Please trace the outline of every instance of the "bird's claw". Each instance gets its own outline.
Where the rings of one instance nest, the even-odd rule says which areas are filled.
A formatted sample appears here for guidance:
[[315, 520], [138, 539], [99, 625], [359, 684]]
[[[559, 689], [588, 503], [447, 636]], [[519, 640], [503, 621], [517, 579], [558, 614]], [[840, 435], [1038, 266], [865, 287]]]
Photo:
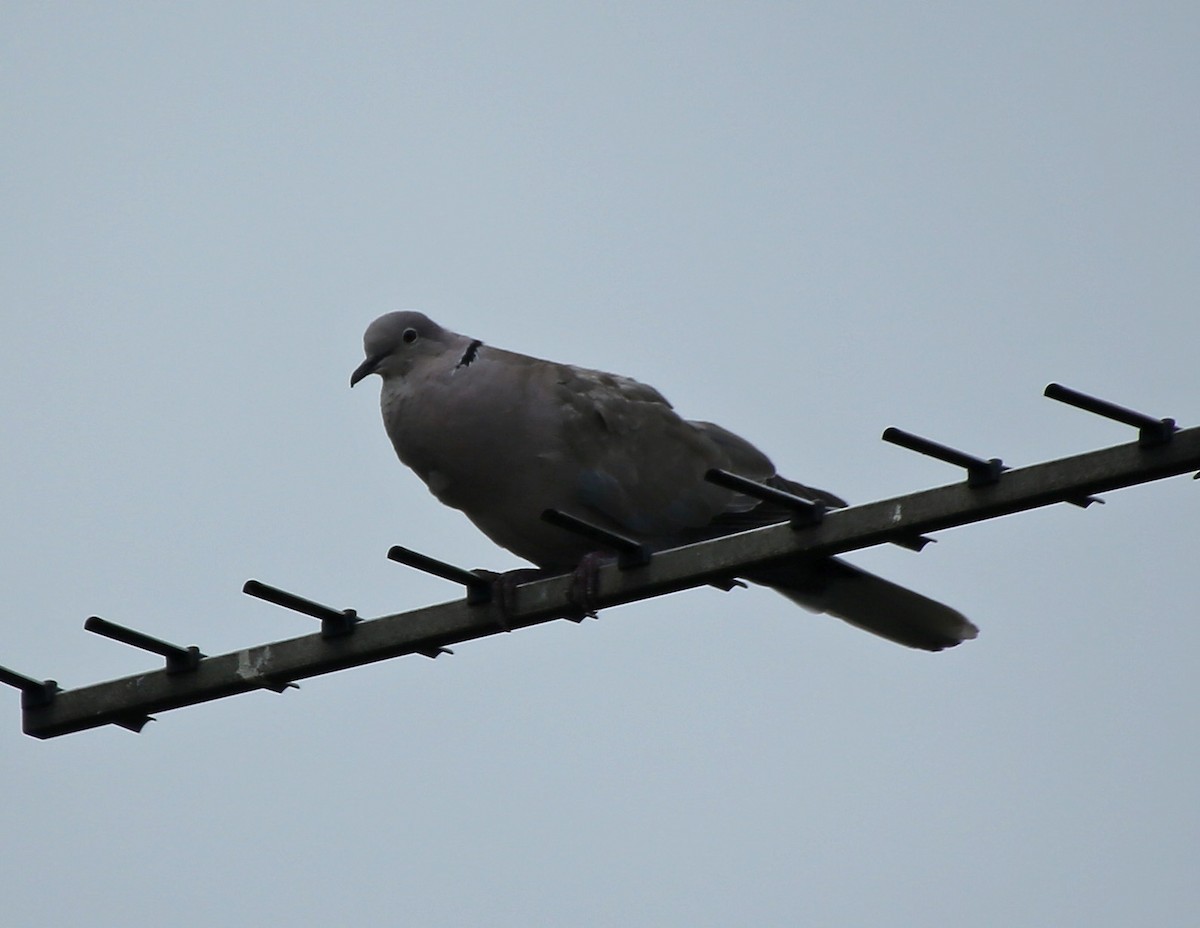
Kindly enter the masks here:
[[598, 618], [599, 578], [599, 568], [612, 561], [612, 556], [598, 550], [584, 555], [580, 560], [572, 573], [572, 581], [567, 597], [577, 608], [577, 612], [567, 617], [580, 621], [584, 618]]
[[507, 633], [512, 630], [511, 620], [516, 614], [516, 591], [518, 586], [546, 576], [546, 572], [536, 568], [518, 568], [500, 573], [482, 568], [472, 571], [491, 583], [492, 600], [496, 607], [498, 626]]

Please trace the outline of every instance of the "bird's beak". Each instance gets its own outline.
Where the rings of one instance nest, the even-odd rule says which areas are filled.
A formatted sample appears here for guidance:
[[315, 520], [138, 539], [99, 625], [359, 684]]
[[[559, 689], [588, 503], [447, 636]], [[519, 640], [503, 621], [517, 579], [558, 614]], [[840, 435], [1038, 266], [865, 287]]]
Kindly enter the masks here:
[[369, 375], [376, 372], [376, 369], [381, 359], [377, 357], [367, 357], [355, 370], [352, 374], [350, 380], [350, 386], [353, 387], [360, 381]]

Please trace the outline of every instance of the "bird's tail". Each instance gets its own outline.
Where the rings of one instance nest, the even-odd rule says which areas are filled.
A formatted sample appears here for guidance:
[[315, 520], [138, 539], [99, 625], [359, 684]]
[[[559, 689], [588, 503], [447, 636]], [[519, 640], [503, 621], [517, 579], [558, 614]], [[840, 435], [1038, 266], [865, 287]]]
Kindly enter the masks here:
[[808, 610], [829, 614], [886, 639], [910, 647], [937, 652], [977, 636], [978, 628], [957, 610], [835, 558], [822, 558], [761, 567], [745, 575], [745, 579], [770, 587]]

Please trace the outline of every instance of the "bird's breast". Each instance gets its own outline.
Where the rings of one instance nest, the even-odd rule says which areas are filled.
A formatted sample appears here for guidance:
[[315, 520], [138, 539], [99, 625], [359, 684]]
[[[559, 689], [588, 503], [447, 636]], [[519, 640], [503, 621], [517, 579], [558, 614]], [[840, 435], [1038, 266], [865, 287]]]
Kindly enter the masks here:
[[537, 414], [511, 382], [497, 383], [486, 366], [478, 361], [467, 370], [454, 371], [422, 382], [419, 392], [409, 389], [405, 383], [386, 385], [381, 401], [386, 430], [400, 460], [416, 472], [440, 502], [470, 514], [492, 512], [518, 499], [538, 505], [539, 499], [553, 499], [557, 505], [571, 476], [564, 473], [560, 424]]

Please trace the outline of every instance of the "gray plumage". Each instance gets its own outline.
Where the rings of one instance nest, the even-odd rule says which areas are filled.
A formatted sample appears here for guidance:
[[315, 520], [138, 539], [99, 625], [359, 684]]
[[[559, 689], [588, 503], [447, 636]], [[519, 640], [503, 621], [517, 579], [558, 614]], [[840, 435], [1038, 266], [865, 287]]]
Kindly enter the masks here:
[[[366, 358], [350, 378], [352, 386], [372, 373], [382, 377], [381, 406], [386, 431], [401, 461], [415, 471], [439, 501], [461, 511], [493, 541], [544, 569], [569, 571], [593, 548], [587, 541], [541, 520], [544, 509], [555, 508], [662, 548], [784, 520], [786, 511], [716, 486], [702, 478], [714, 466], [838, 507], [846, 504], [836, 496], [780, 477], [767, 457], [747, 441], [712, 423], [683, 420], [656, 389], [625, 377], [538, 359], [492, 347], [448, 330], [417, 312], [392, 312], [374, 321], [363, 336]], [[957, 611], [833, 557], [750, 570], [744, 579], [771, 587], [809, 610], [829, 613], [864, 629], [910, 647], [939, 650], [976, 636], [977, 629]]]

